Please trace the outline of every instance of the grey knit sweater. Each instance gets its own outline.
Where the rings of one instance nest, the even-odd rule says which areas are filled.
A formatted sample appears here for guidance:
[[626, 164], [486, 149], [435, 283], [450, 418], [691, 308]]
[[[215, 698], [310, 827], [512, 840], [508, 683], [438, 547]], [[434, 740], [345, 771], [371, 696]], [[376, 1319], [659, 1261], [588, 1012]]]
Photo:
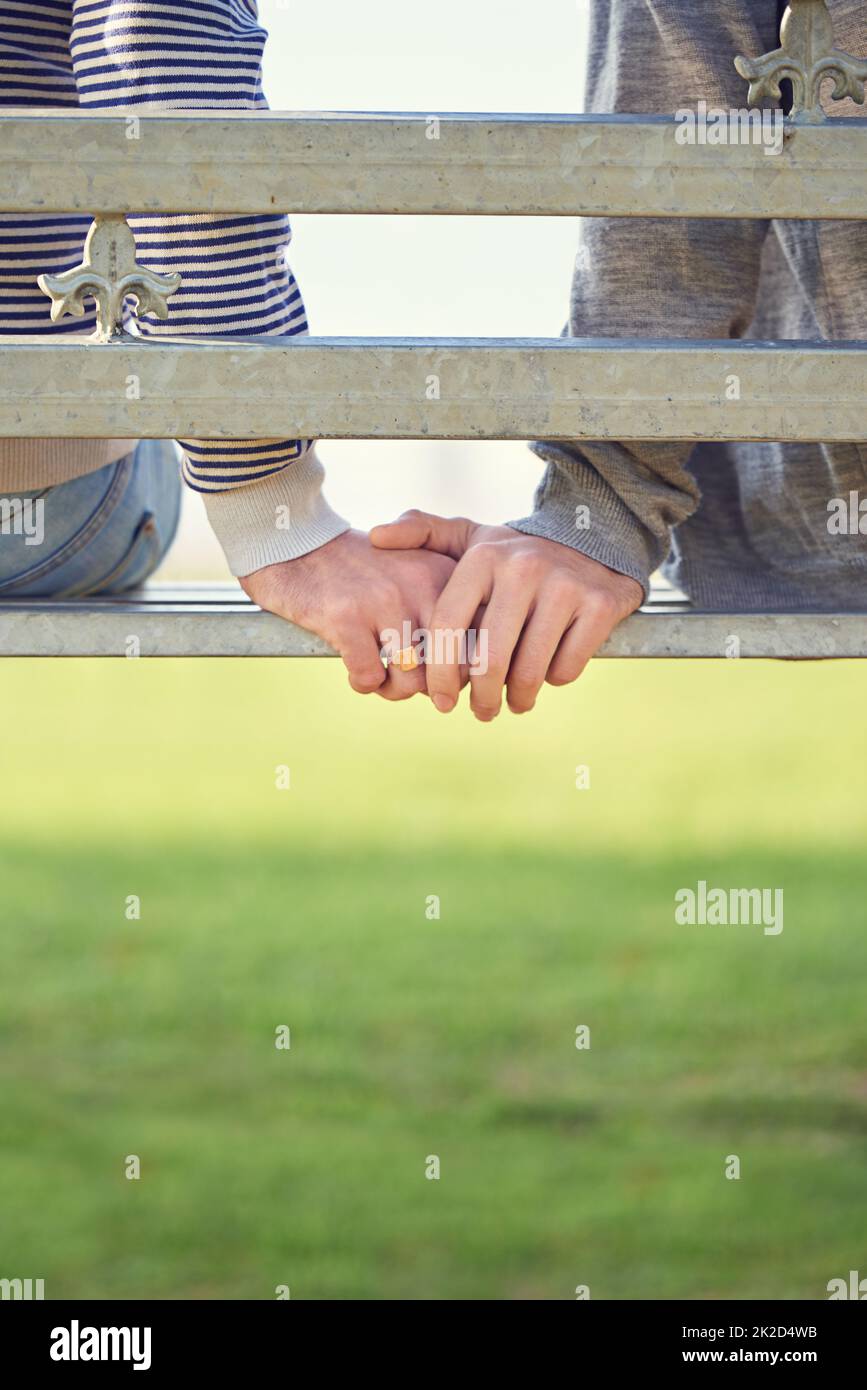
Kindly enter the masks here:
[[[533, 446], [547, 464], [532, 516], [512, 523], [518, 530], [564, 542], [644, 584], [661, 564], [666, 575], [704, 609], [867, 609], [867, 535], [829, 532], [829, 504], [834, 499], [867, 498], [867, 447], [854, 445], [722, 443], [583, 443], [570, 446], [542, 442]], [[709, 339], [737, 338], [854, 340], [867, 338], [867, 223], [832, 222], [606, 219], [584, 219], [567, 336]], [[735, 54], [758, 56], [778, 46], [778, 0], [591, 0], [591, 31], [586, 108], [591, 113], [672, 113], [700, 101], [728, 109], [745, 107], [747, 86], [733, 68]], [[867, 0], [830, 0], [837, 45], [856, 56], [867, 57]], [[825, 113], [841, 118], [865, 116], [865, 107], [828, 101]], [[590, 529], [575, 528], [578, 505], [589, 508]]]

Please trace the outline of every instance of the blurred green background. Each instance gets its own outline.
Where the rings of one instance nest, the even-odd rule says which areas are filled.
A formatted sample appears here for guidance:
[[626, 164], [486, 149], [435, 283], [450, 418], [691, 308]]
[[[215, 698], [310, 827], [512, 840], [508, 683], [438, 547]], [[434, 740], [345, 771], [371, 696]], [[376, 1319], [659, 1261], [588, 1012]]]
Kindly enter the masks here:
[[[271, 1298], [286, 1283], [293, 1299], [571, 1299], [580, 1283], [596, 1298], [825, 1298], [827, 1280], [866, 1266], [864, 1170], [867, 1157], [865, 671], [855, 664], [597, 662], [575, 688], [545, 692], [533, 715], [479, 727], [464, 710], [445, 720], [419, 701], [398, 707], [352, 695], [336, 662], [4, 662], [1, 669], [2, 975], [0, 986], [0, 1277], [44, 1277], [48, 1298]], [[785, 931], [773, 938], [753, 926], [676, 926], [673, 893], [703, 878], [713, 885], [784, 888]], [[141, 1181], [124, 1179], [125, 1155], [141, 1156]], [[591, 1027], [591, 1050], [575, 1050], [577, 1025]], [[279, 1024], [291, 1027], [291, 1051], [273, 1046]], [[275, 789], [277, 765], [291, 767], [291, 790]], [[741, 1181], [724, 1179], [729, 1154], [740, 1156]], [[590, 766], [590, 790], [575, 789], [575, 766]], [[141, 921], [124, 916], [129, 894], [141, 896]], [[425, 1159], [439, 1155], [441, 1180], [425, 1180]], [[441, 897], [441, 920], [425, 917], [430, 894]]]

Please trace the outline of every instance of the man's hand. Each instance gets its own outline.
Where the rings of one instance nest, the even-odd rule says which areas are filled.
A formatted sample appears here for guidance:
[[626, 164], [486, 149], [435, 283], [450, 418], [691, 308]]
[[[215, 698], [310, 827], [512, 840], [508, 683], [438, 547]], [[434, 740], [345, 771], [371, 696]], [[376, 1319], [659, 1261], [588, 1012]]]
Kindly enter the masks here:
[[395, 666], [383, 667], [381, 636], [388, 628], [401, 632], [407, 620], [412, 629], [428, 628], [436, 600], [455, 567], [453, 559], [425, 550], [394, 551], [376, 550], [365, 534], [350, 530], [301, 558], [264, 567], [239, 581], [247, 594], [259, 606], [318, 634], [337, 650], [345, 662], [352, 687], [360, 693], [377, 693], [390, 700], [403, 700], [425, 690], [425, 667], [405, 672]]
[[[373, 529], [370, 540], [378, 549], [407, 550], [419, 547], [459, 561], [437, 602], [430, 622], [435, 656], [455, 645], [436, 641], [437, 630], [455, 631], [479, 625], [487, 629], [488, 661], [486, 673], [471, 673], [471, 706], [478, 719], [488, 722], [498, 715], [505, 683], [509, 708], [518, 714], [532, 710], [543, 682], [562, 686], [575, 680], [618, 623], [642, 604], [644, 591], [637, 582], [556, 541], [529, 536], [507, 527], [479, 525], [463, 518], [447, 519], [412, 510], [393, 523]], [[427, 669], [427, 689], [439, 711], [448, 713], [457, 703], [462, 679], [461, 669], [454, 659], [433, 660]]]

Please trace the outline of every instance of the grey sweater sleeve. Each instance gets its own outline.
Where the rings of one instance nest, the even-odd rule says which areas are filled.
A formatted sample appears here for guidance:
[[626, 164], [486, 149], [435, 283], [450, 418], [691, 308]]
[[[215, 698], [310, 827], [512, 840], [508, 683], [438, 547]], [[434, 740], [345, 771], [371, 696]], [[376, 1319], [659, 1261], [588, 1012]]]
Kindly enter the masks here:
[[[770, 224], [763, 221], [602, 218], [584, 220], [575, 268], [567, 336], [722, 339], [743, 336], [751, 323], [757, 292], [762, 246]], [[738, 52], [756, 57], [777, 45], [777, 0], [635, 0], [592, 0], [586, 106], [588, 113], [672, 114], [705, 99], [710, 107], [743, 108], [748, 90], [732, 65]], [[700, 496], [686, 466], [694, 446], [690, 443], [633, 442], [628, 445], [607, 441], [576, 444], [538, 442], [532, 446], [547, 465], [536, 495], [533, 515], [510, 523], [517, 530], [566, 544], [649, 587], [649, 577], [669, 553], [671, 529], [692, 515]]]

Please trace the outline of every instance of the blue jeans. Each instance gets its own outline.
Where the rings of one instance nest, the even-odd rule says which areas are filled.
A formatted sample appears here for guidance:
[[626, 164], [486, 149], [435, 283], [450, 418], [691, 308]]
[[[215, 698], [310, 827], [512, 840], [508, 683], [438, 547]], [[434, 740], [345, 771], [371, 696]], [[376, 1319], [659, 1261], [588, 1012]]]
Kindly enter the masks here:
[[0, 600], [22, 597], [69, 598], [93, 594], [118, 594], [142, 584], [163, 560], [177, 530], [182, 490], [175, 445], [170, 440], [141, 440], [129, 455], [90, 474], [47, 489], [0, 496]]

